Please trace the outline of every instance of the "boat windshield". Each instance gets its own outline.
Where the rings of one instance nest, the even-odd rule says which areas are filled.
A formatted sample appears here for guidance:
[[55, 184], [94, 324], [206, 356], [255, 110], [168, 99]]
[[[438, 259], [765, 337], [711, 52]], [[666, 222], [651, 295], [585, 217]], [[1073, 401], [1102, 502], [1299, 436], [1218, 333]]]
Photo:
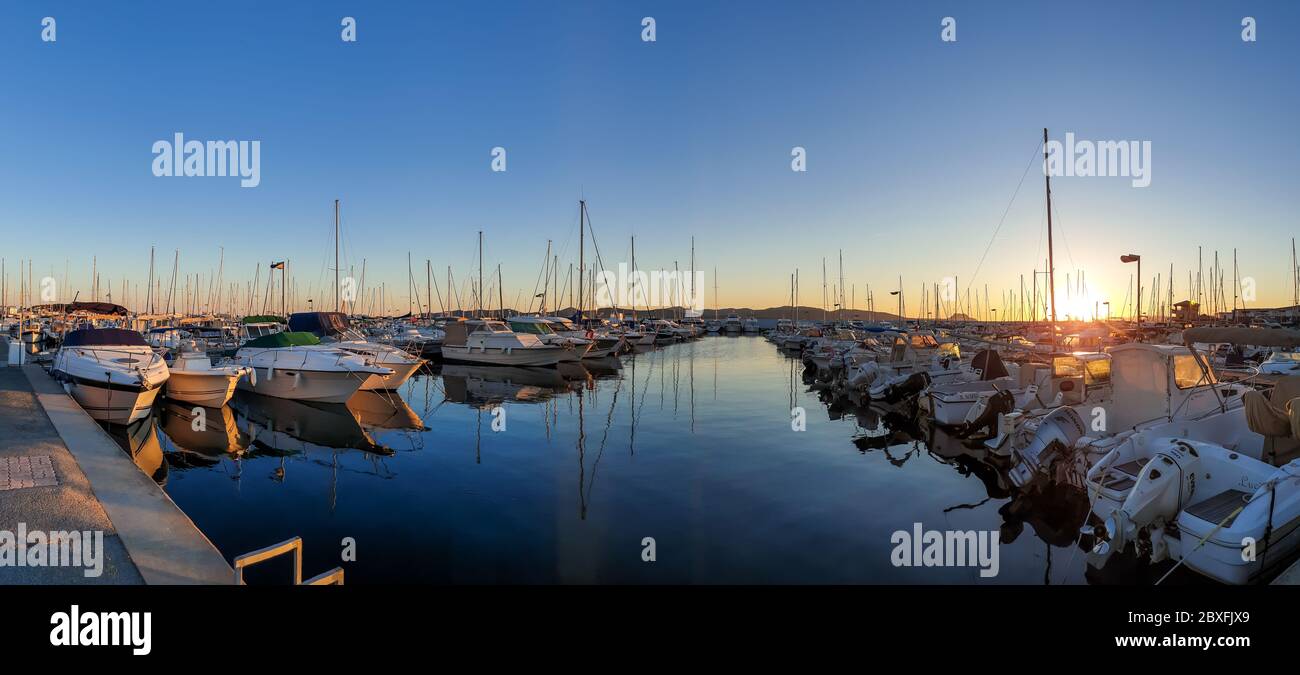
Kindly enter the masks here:
[[555, 333], [548, 324], [543, 323], [521, 322], [517, 322], [511, 321], [510, 326], [514, 332], [523, 334], [524, 333], [540, 335], [550, 335]]
[[1203, 385], [1215, 384], [1217, 381], [1211, 368], [1202, 368], [1202, 363], [1192, 354], [1178, 354], [1173, 357], [1174, 375], [1175, 385], [1180, 389], [1187, 389]]

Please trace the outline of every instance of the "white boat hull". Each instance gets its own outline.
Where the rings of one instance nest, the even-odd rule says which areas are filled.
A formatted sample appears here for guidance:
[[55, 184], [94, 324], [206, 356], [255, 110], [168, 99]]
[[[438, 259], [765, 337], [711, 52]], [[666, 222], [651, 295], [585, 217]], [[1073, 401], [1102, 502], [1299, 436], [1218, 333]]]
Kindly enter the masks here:
[[222, 372], [189, 372], [182, 370], [172, 370], [166, 386], [166, 398], [211, 408], [220, 408], [228, 402], [236, 390], [241, 375]]
[[324, 403], [344, 403], [360, 389], [370, 374], [345, 371], [307, 371], [289, 368], [271, 370], [264, 367], [256, 367], [252, 376], [238, 380], [238, 389], [277, 398]]
[[392, 374], [386, 375], [374, 374], [365, 380], [360, 389], [366, 391], [372, 391], [395, 390], [401, 387], [422, 365], [423, 361], [416, 361], [408, 364], [382, 363], [383, 366], [392, 370]]
[[491, 365], [536, 366], [548, 366], [558, 364], [567, 353], [572, 354], [571, 350], [548, 346], [541, 348], [518, 348], [512, 349], [468, 347], [463, 345], [453, 346], [443, 344], [443, 361]]
[[149, 414], [159, 392], [157, 388], [143, 390], [136, 388], [110, 386], [92, 383], [85, 380], [77, 380], [64, 382], [64, 388], [92, 419], [113, 424], [125, 425], [144, 418]]

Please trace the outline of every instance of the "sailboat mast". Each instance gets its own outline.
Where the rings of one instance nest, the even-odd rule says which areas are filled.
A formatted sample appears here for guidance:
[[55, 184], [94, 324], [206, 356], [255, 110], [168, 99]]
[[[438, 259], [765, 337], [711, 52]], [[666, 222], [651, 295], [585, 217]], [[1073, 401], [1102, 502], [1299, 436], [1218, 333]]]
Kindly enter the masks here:
[[[1054, 277], [1054, 257], [1052, 233], [1052, 216], [1050, 182], [1050, 172], [1045, 170], [1045, 188], [1046, 193], [1048, 248], [1049, 257], [1048, 264], [1049, 291], [1051, 303], [1051, 322], [1054, 327], [1056, 321], [1056, 311]], [[1048, 158], [1048, 131], [1045, 127], [1043, 131], [1044, 155], [1045, 169]], [[1055, 333], [1053, 329], [1051, 340], [1055, 342]]]
[[479, 256], [478, 275], [479, 279], [478, 288], [476, 294], [476, 299], [478, 300], [477, 317], [482, 319], [482, 301], [483, 285], [482, 281], [483, 277], [482, 272], [482, 255], [483, 233], [479, 230], [478, 242]]
[[585, 200], [580, 200], [580, 248], [579, 252], [580, 256], [578, 280], [578, 304], [577, 309], [578, 321], [581, 323], [583, 319], [584, 295], [584, 286], [583, 279], [585, 272]]
[[340, 229], [339, 222], [339, 200], [335, 199], [335, 210], [335, 263], [334, 267], [335, 275], [335, 312], [340, 312], [340, 297], [339, 274], [339, 233]]

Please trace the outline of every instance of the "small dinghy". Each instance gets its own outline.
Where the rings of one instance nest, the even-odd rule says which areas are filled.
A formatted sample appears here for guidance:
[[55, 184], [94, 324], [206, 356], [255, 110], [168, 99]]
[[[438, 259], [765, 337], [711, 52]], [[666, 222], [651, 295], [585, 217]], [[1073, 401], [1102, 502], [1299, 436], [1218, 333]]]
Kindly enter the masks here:
[[197, 346], [191, 343], [194, 350], [181, 352], [172, 363], [170, 370], [171, 375], [167, 383], [165, 395], [170, 399], [194, 404], [203, 407], [222, 408], [233, 396], [240, 379], [253, 373], [251, 367], [235, 365], [213, 365], [207, 353], [197, 350]]

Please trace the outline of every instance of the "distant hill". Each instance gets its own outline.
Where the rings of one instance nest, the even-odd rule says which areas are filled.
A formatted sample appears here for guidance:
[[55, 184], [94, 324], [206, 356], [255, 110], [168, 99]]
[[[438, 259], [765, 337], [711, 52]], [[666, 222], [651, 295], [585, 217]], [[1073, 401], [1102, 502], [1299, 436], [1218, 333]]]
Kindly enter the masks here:
[[[898, 321], [897, 315], [891, 313], [878, 311], [873, 313], [862, 309], [839, 310], [823, 312], [819, 307], [800, 306], [796, 308], [789, 306], [781, 306], [759, 309], [743, 307], [709, 308], [704, 311], [702, 318], [707, 321], [715, 319], [722, 320], [732, 313], [744, 318], [768, 319], [772, 320], [797, 317], [801, 320], [821, 320], [825, 317], [830, 320]], [[657, 308], [650, 310], [639, 309], [636, 313], [640, 316], [652, 315], [661, 317], [684, 316], [683, 308], [672, 308]], [[610, 317], [614, 312], [609, 308], [600, 308], [597, 314], [602, 317]], [[631, 316], [633, 311], [621, 307], [618, 311], [625, 316]], [[572, 308], [560, 310], [561, 314], [570, 315], [577, 311]]]

